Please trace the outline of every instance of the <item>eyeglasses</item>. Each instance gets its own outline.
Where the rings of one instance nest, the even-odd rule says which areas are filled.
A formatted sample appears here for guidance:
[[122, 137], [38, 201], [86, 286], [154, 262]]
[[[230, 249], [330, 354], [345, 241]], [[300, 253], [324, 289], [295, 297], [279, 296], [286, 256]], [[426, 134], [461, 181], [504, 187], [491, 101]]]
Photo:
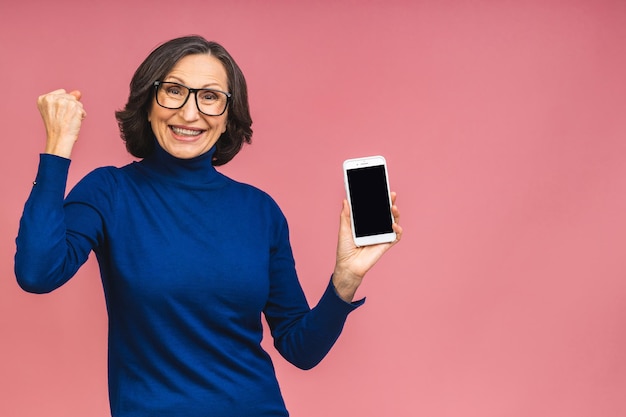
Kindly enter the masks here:
[[156, 100], [160, 106], [169, 109], [180, 109], [186, 104], [191, 94], [195, 95], [197, 109], [202, 113], [209, 116], [220, 116], [225, 112], [229, 101], [231, 97], [231, 93], [225, 92], [219, 90], [202, 88], [198, 89], [188, 87], [178, 83], [173, 82], [155, 81], [154, 83]]

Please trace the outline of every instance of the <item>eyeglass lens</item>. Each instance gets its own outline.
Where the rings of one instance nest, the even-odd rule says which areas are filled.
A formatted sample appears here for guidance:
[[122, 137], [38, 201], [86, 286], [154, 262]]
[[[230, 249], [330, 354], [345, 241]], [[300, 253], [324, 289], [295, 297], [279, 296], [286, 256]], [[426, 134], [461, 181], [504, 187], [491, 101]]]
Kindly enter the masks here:
[[187, 101], [192, 90], [195, 96], [198, 109], [203, 113], [209, 115], [221, 115], [225, 110], [228, 100], [228, 96], [223, 92], [210, 89], [191, 89], [178, 83], [168, 82], [159, 82], [156, 95], [157, 103], [163, 107], [171, 109], [177, 109], [183, 107]]

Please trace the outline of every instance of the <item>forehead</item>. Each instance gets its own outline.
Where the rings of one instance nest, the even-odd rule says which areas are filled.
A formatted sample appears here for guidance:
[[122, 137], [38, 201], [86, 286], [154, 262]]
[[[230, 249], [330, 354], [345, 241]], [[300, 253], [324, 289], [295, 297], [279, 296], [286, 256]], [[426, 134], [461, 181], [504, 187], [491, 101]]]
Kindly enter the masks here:
[[228, 79], [226, 71], [220, 60], [209, 54], [195, 54], [188, 55], [180, 59], [168, 74], [166, 78], [171, 79], [173, 78], [189, 86], [198, 88], [213, 85], [217, 85], [225, 89], [228, 85]]

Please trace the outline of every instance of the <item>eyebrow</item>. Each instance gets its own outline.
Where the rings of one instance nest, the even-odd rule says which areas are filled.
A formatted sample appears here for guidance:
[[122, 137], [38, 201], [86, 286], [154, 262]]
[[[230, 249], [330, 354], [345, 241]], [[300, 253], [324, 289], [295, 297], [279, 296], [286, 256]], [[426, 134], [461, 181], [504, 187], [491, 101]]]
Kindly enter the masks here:
[[[184, 81], [178, 77], [173, 75], [168, 75], [170, 76], [165, 77], [164, 81], [169, 82], [175, 82], [181, 84], [190, 88]], [[218, 90], [222, 89], [221, 85], [217, 82], [213, 82], [213, 83], [206, 84], [203, 86], [197, 88], [206, 89], [218, 89]]]

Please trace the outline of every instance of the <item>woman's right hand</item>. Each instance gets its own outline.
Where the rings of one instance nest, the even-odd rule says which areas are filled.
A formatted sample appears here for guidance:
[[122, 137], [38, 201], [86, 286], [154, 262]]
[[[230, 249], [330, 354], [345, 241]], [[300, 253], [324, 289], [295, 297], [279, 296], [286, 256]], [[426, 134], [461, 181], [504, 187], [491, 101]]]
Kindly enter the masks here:
[[86, 113], [81, 102], [81, 93], [78, 91], [65, 92], [67, 90], [59, 89], [43, 95], [38, 98], [38, 108], [43, 120], [46, 129], [47, 139], [45, 153], [56, 155], [61, 157], [70, 158], [73, 147], [78, 138], [79, 133], [83, 119], [86, 117]]

